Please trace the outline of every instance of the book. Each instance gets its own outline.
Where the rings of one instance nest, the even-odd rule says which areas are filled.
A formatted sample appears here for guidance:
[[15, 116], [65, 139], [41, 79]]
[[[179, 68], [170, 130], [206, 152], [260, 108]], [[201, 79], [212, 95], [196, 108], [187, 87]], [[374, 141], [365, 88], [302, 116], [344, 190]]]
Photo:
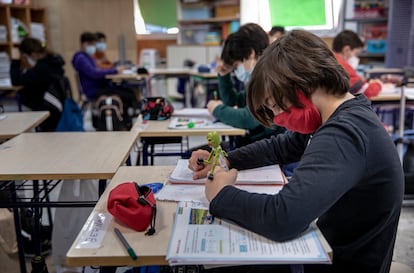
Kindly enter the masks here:
[[309, 228], [297, 238], [289, 241], [281, 242], [273, 241], [255, 233], [247, 230], [236, 225], [214, 217], [210, 215], [208, 209], [205, 205], [194, 202], [179, 202], [177, 208], [173, 229], [168, 248], [166, 258], [170, 265], [189, 265], [193, 264], [216, 265], [269, 264], [314, 264], [318, 263], [327, 264], [331, 263], [330, 255], [332, 251], [315, 224], [312, 224]]
[[[237, 177], [236, 184], [285, 184], [286, 179], [282, 173], [281, 169], [279, 165], [271, 165], [269, 166], [239, 171]], [[188, 168], [188, 159], [179, 159], [175, 168], [171, 174], [169, 178], [169, 182], [174, 183], [204, 184], [207, 180], [207, 178], [193, 180], [193, 171]]]
[[[208, 201], [205, 196], [205, 186], [201, 184], [173, 184], [167, 183], [161, 190], [155, 194], [156, 200], [171, 201], [177, 201], [175, 202], [184, 201], [193, 201], [202, 203], [208, 205]], [[234, 185], [239, 189], [250, 192], [268, 194], [274, 194], [278, 193], [281, 189], [283, 185]]]

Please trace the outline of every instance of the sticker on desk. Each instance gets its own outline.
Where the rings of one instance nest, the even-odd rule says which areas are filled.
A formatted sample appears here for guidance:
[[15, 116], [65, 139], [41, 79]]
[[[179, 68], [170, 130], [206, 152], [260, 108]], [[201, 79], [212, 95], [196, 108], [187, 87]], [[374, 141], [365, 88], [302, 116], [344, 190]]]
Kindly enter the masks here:
[[92, 248], [99, 248], [101, 245], [104, 237], [107, 231], [109, 224], [113, 217], [108, 213], [100, 212], [102, 213], [92, 213], [85, 224], [81, 232], [80, 238], [75, 248], [79, 249]]

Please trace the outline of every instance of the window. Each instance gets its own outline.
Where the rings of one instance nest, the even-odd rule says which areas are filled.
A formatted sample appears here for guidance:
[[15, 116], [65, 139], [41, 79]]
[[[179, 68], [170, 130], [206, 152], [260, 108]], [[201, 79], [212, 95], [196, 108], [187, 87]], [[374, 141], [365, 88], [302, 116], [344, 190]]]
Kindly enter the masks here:
[[266, 30], [270, 30], [271, 26], [276, 25], [284, 26], [288, 30], [299, 28], [305, 29], [321, 35], [326, 34], [334, 34], [338, 31], [340, 14], [344, 0], [259, 0], [258, 2], [249, 0], [242, 0], [241, 5], [242, 10], [241, 15], [241, 23], [254, 22], [258, 23]]
[[140, 34], [161, 33], [177, 33], [178, 31], [176, 24], [176, 0], [135, 0], [134, 5], [134, 9], [135, 25], [136, 33]]

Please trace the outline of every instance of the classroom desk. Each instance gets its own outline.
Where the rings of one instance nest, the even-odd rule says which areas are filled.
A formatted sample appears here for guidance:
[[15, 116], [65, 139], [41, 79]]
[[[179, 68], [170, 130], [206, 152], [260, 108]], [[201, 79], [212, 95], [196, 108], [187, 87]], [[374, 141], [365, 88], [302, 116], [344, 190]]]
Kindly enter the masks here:
[[[151, 236], [146, 236], [144, 232], [136, 232], [113, 218], [109, 219], [109, 224], [107, 229], [102, 231], [104, 233], [101, 242], [94, 248], [88, 248], [80, 247], [80, 243], [86, 238], [83, 236], [89, 233], [88, 224], [99, 213], [106, 215], [110, 215], [107, 210], [107, 200], [110, 191], [121, 183], [134, 181], [143, 184], [157, 181], [166, 182], [175, 166], [143, 166], [135, 167], [120, 167], [96, 205], [84, 226], [67, 253], [66, 257], [66, 261], [69, 266], [138, 266], [167, 265], [166, 255], [173, 227], [177, 203], [173, 202], [157, 200], [157, 214], [155, 226], [156, 233]], [[132, 260], [125, 249], [113, 231], [113, 229], [118, 227], [138, 256], [138, 260]], [[323, 246], [332, 259], [332, 251], [329, 245], [320, 232], [318, 232]]]
[[[40, 255], [40, 208], [47, 207], [67, 207], [88, 206], [71, 202], [49, 202], [48, 193], [57, 185], [52, 180], [73, 179], [99, 179], [100, 195], [106, 186], [106, 180], [111, 179], [118, 169], [126, 160], [138, 137], [138, 132], [82, 132], [60, 133], [37, 133], [23, 133], [5, 142], [0, 145], [0, 190], [11, 192], [11, 202], [0, 203], [0, 207], [7, 208], [13, 208], [14, 212], [15, 226], [18, 241], [19, 257], [22, 272], [26, 272], [25, 267], [20, 220], [18, 207], [34, 207], [34, 216], [35, 222], [34, 233], [39, 235], [34, 237], [35, 253]], [[14, 180], [33, 180], [33, 198], [29, 199], [17, 198], [16, 191], [22, 189], [15, 185]], [[44, 180], [43, 186], [39, 186], [39, 180]]]
[[200, 82], [207, 86], [213, 83], [217, 83], [217, 73], [202, 73], [196, 72], [192, 69], [188, 68], [156, 68], [148, 70], [149, 74], [125, 73], [106, 75], [106, 78], [110, 80], [115, 83], [119, 83], [123, 81], [129, 82], [134, 81], [145, 81], [145, 84], [148, 90], [147, 94], [143, 94], [143, 97], [152, 96], [151, 90], [151, 80], [159, 78], [163, 79], [174, 78], [185, 78], [189, 80], [191, 88], [185, 92], [184, 97], [185, 106], [189, 107], [193, 98], [193, 90], [196, 82]]
[[[208, 133], [213, 130], [217, 131], [221, 136], [243, 136], [246, 134], [246, 130], [237, 128], [219, 128], [215, 129], [211, 128], [206, 129], [206, 128], [177, 129], [169, 129], [168, 126], [171, 120], [165, 120], [163, 121], [145, 121], [141, 124], [136, 124], [132, 130], [138, 130], [140, 139], [141, 138], [172, 137], [200, 136], [207, 136]], [[142, 149], [143, 159], [143, 165], [148, 165], [149, 146], [144, 140]]]
[[[144, 236], [145, 232], [137, 232], [129, 228], [112, 218], [107, 231], [100, 247], [95, 249], [77, 248], [78, 243], [81, 238], [85, 226], [72, 245], [67, 254], [67, 264], [70, 266], [84, 266], [88, 265], [111, 266], [125, 265], [130, 266], [155, 265], [167, 265], [166, 257], [168, 244], [172, 229], [176, 207], [176, 202], [157, 201], [157, 215], [155, 227], [156, 233], [151, 236]], [[143, 184], [156, 181], [165, 182], [173, 170], [175, 166], [136, 166], [132, 167], [120, 167], [96, 205], [90, 217], [99, 213], [107, 213], [107, 202], [109, 191], [119, 184], [128, 181], [134, 181]], [[113, 232], [114, 227], [119, 228], [138, 256], [137, 260], [132, 260]]]
[[43, 122], [51, 114], [47, 111], [30, 111], [28, 112], [9, 112], [0, 114], [0, 141], [9, 139], [18, 135], [24, 132], [31, 130]]

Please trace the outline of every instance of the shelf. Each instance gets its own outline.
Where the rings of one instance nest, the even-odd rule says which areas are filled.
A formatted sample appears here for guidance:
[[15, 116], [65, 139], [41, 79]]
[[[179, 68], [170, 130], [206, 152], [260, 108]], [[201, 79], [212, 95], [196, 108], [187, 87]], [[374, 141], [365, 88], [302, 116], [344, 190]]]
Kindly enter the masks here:
[[30, 25], [30, 23], [34, 22], [43, 24], [45, 28], [44, 33], [45, 38], [47, 39], [47, 30], [46, 25], [47, 21], [46, 14], [46, 8], [40, 7], [34, 7], [30, 5], [24, 5], [8, 4], [0, 3], [0, 24], [6, 26], [7, 36], [7, 41], [0, 42], [0, 51], [6, 52], [11, 56], [14, 51], [16, 51], [20, 44], [20, 41], [14, 43], [11, 39], [11, 26], [10, 22], [12, 17], [19, 19], [27, 28], [30, 36], [32, 35]]
[[9, 7], [13, 9], [25, 9], [31, 6], [27, 5], [22, 5], [10, 4], [6, 4], [0, 3], [0, 8], [5, 7]]
[[365, 52], [361, 52], [359, 55], [359, 57], [364, 58], [383, 58], [385, 55], [385, 53], [373, 53]]
[[191, 20], [178, 20], [178, 24], [179, 23], [183, 25], [198, 24], [219, 23], [222, 23], [234, 21], [238, 21], [241, 19], [238, 17], [218, 17], [214, 18], [205, 19]]
[[374, 18], [345, 18], [344, 20], [345, 22], [349, 22], [364, 23], [368, 23], [366, 24], [373, 23], [381, 23], [381, 22], [385, 23], [389, 20], [388, 19], [387, 17], [376, 17]]

